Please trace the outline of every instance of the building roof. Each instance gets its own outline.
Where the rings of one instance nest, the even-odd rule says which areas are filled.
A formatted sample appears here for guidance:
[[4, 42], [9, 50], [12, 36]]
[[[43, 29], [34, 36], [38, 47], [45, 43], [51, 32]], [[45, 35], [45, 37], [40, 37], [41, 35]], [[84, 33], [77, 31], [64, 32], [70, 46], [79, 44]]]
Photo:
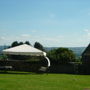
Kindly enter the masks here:
[[82, 54], [83, 55], [90, 55], [90, 44], [89, 44]]

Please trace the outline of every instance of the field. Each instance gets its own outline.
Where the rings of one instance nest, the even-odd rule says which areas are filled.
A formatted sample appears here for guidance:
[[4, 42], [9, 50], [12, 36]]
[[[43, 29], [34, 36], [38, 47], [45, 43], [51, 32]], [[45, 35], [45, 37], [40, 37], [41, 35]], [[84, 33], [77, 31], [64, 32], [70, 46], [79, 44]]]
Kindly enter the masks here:
[[80, 75], [64, 74], [41, 74], [25, 73], [7, 73], [5, 74], [0, 74], [0, 90], [90, 90], [90, 75]]

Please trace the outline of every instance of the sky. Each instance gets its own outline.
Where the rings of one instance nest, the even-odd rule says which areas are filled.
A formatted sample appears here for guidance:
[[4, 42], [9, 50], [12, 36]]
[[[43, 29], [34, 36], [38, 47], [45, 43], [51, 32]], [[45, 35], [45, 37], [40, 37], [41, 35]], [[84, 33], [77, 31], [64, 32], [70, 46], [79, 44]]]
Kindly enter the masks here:
[[87, 46], [90, 42], [90, 0], [0, 0], [0, 45], [9, 45], [14, 41], [21, 41], [25, 42], [26, 41], [30, 41], [31, 44], [34, 44], [36, 41], [41, 43], [43, 46], [48, 47], [80, 47]]

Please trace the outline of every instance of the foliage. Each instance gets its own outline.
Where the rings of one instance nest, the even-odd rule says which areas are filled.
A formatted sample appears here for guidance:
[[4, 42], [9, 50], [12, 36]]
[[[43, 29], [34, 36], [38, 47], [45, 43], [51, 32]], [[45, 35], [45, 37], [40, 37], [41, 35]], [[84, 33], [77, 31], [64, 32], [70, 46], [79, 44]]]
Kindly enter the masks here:
[[82, 57], [78, 57], [78, 59], [77, 57], [75, 61], [78, 63], [82, 63], [81, 58]]
[[19, 41], [14, 41], [11, 45], [11, 47], [14, 47], [19, 45], [18, 42]]
[[0, 54], [0, 60], [7, 60], [7, 55], [2, 54], [1, 56]]
[[18, 45], [20, 45], [25, 44], [23, 42], [19, 42]]
[[11, 47], [13, 47], [24, 44], [23, 42], [14, 41], [11, 45]]
[[[19, 46], [20, 45], [24, 44], [24, 42], [22, 42], [14, 41], [11, 45], [11, 47]], [[25, 44], [30, 45], [31, 45], [29, 41], [26, 41]]]
[[44, 51], [44, 49], [43, 44], [42, 46], [39, 42], [35, 42], [34, 47], [40, 50]]
[[31, 45], [29, 41], [26, 41], [25, 44], [30, 45]]
[[51, 61], [56, 61], [56, 62], [65, 64], [66, 63], [75, 61], [75, 54], [72, 52], [74, 51], [72, 51], [67, 48], [57, 48], [59, 49], [54, 49], [48, 52], [48, 57], [49, 57]]

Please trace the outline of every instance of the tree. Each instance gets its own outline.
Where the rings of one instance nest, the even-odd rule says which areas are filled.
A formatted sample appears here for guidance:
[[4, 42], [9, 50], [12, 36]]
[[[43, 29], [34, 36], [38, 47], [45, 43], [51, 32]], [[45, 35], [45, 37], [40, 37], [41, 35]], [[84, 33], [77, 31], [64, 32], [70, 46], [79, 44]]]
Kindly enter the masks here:
[[23, 42], [19, 42], [18, 45], [20, 45], [25, 44]]
[[26, 41], [25, 44], [30, 45], [31, 45], [29, 41]]
[[11, 48], [12, 47], [18, 46], [19, 43], [16, 41], [15, 41], [11, 44]]
[[11, 47], [13, 47], [18, 46], [23, 44], [23, 42], [14, 41], [11, 45]]
[[52, 62], [53, 61], [54, 61], [58, 63], [66, 64], [66, 63], [75, 61], [75, 54], [72, 52], [74, 51], [72, 51], [67, 48], [57, 48], [59, 49], [55, 49], [48, 52], [48, 56]]
[[38, 42], [35, 42], [34, 47], [40, 50], [44, 51], [44, 47]]

